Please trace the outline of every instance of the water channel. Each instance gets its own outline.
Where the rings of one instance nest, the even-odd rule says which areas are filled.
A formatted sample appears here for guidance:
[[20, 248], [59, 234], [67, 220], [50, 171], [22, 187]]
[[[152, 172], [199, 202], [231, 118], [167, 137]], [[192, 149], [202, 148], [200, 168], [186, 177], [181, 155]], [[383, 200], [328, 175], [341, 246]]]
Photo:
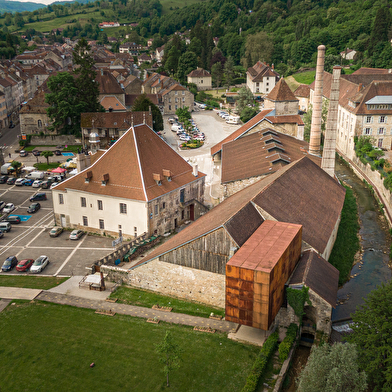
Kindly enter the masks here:
[[376, 202], [370, 191], [358, 177], [345, 165], [336, 160], [335, 170], [339, 179], [352, 188], [357, 199], [360, 228], [361, 245], [363, 249], [362, 260], [354, 265], [351, 271], [351, 278], [338, 291], [338, 306], [333, 310], [332, 317], [333, 322], [350, 318], [350, 315], [355, 312], [357, 306], [363, 303], [366, 296], [379, 285], [383, 282], [389, 282], [392, 276], [392, 271], [388, 266], [389, 256], [390, 236], [388, 230], [388, 226], [385, 219], [380, 213]]

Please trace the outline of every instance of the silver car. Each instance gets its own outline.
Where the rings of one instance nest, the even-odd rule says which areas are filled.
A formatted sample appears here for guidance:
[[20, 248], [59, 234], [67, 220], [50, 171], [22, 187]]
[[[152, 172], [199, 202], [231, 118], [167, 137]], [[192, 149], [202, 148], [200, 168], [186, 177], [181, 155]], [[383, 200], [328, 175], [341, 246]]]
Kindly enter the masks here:
[[30, 272], [33, 273], [39, 273], [49, 264], [49, 260], [47, 256], [43, 255], [36, 259], [30, 269]]

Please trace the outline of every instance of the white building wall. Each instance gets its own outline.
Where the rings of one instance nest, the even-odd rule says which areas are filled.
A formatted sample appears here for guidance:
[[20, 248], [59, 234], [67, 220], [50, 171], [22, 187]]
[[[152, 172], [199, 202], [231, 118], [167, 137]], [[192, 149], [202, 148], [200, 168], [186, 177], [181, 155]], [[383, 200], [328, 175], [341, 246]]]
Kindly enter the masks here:
[[[56, 221], [56, 224], [63, 225], [61, 218], [62, 214], [66, 221], [66, 226], [71, 228], [78, 227], [88, 229], [96, 229], [93, 231], [109, 232], [118, 233], [121, 225], [121, 230], [123, 235], [127, 235], [134, 236], [135, 234], [140, 235], [148, 231], [148, 220], [147, 203], [142, 201], [137, 201], [126, 199], [93, 194], [71, 190], [64, 192], [54, 190], [52, 191], [53, 199], [53, 204]], [[126, 213], [120, 213], [120, 202], [126, 205]], [[82, 207], [81, 201], [81, 197], [86, 197], [86, 207]], [[104, 230], [100, 229], [99, 222], [101, 218], [104, 222]], [[98, 210], [98, 200], [102, 201], [103, 210]], [[83, 216], [87, 217], [87, 227], [83, 223]], [[59, 194], [63, 194], [63, 204], [60, 204], [60, 198]]]

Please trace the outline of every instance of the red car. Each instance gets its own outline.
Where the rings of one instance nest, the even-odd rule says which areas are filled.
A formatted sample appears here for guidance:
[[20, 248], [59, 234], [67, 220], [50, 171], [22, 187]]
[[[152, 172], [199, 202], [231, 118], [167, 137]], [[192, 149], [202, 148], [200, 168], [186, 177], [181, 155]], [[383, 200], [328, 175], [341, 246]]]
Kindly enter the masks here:
[[26, 259], [19, 261], [19, 262], [16, 267], [16, 270], [20, 272], [25, 272], [29, 270], [31, 266], [34, 262], [34, 260], [32, 259]]

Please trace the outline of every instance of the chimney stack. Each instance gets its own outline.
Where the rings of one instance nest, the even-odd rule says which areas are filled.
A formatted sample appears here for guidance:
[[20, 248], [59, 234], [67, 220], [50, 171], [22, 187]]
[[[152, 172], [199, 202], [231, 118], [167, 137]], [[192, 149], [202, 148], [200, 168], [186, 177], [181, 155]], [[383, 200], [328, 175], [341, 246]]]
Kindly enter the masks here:
[[316, 72], [315, 85], [315, 89], [313, 97], [313, 107], [311, 128], [310, 135], [309, 152], [310, 154], [320, 156], [321, 125], [322, 119], [322, 108], [323, 86], [324, 63], [325, 57], [325, 49], [326, 49], [324, 45], [319, 45], [318, 50]]
[[334, 66], [332, 79], [330, 100], [328, 113], [326, 130], [325, 135], [324, 146], [321, 166], [323, 170], [327, 172], [330, 176], [334, 178], [335, 158], [336, 143], [337, 129], [338, 113], [339, 91], [341, 68], [340, 66]]
[[198, 166], [199, 165], [195, 164], [193, 166], [193, 175], [196, 177], [198, 177]]

